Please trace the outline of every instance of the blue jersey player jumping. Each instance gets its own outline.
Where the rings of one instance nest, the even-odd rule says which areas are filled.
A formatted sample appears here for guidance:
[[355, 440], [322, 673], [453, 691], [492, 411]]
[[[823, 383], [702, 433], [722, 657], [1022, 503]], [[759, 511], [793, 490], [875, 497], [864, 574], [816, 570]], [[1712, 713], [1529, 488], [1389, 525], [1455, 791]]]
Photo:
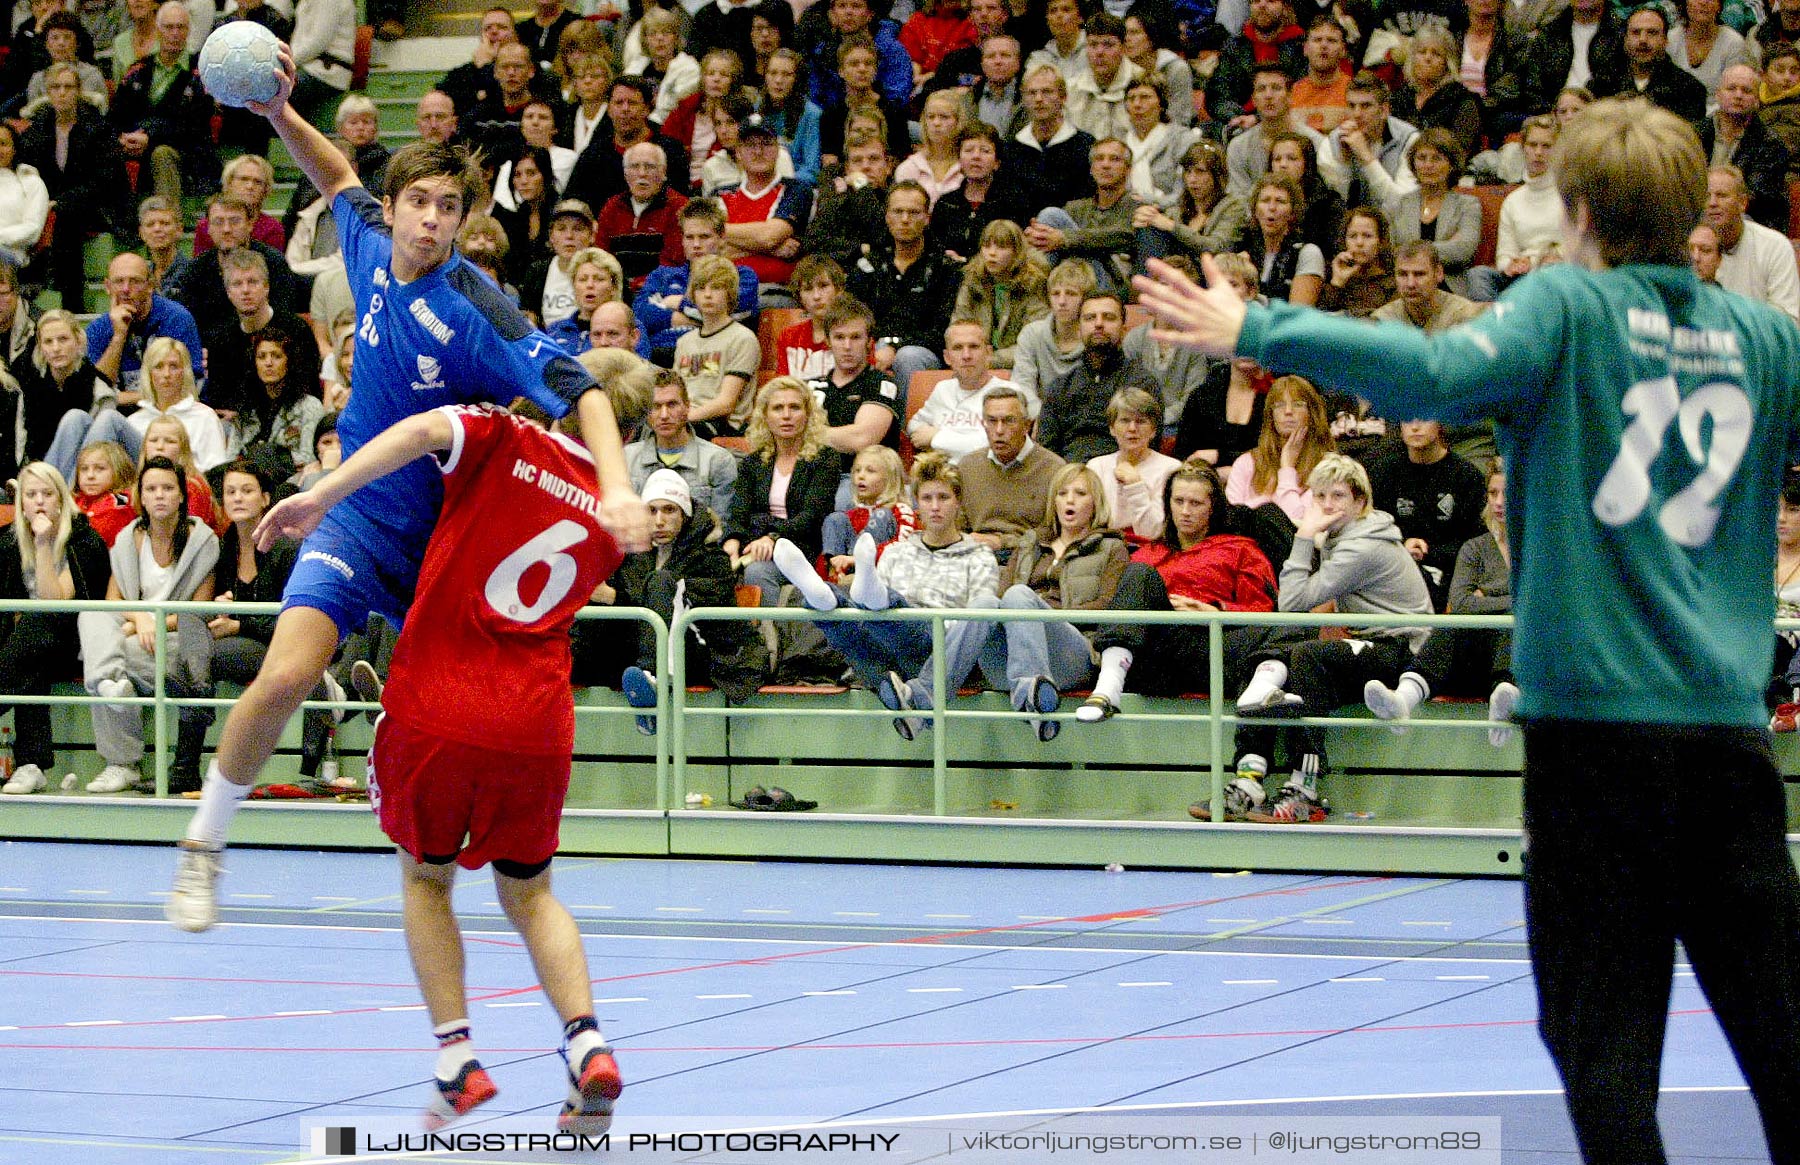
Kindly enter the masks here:
[[[417, 142], [395, 152], [380, 202], [360, 185], [351, 166], [327, 138], [289, 106], [296, 68], [284, 49], [282, 82], [272, 102], [250, 108], [268, 118], [296, 162], [331, 203], [358, 312], [355, 390], [338, 427], [346, 457], [393, 423], [440, 406], [528, 397], [556, 418], [578, 409], [581, 432], [598, 466], [601, 519], [625, 551], [648, 548], [648, 514], [629, 483], [618, 430], [608, 399], [582, 367], [528, 322], [501, 292], [453, 249], [457, 232], [485, 186], [479, 168], [463, 148]], [[341, 638], [378, 612], [398, 625], [405, 613], [441, 501], [441, 475], [423, 459], [346, 498], [302, 545], [268, 652], [257, 678], [233, 708], [203, 785], [201, 804], [186, 832], [167, 916], [182, 930], [205, 931], [217, 918], [214, 887], [230, 820], [250, 790], [289, 719], [316, 685]]]

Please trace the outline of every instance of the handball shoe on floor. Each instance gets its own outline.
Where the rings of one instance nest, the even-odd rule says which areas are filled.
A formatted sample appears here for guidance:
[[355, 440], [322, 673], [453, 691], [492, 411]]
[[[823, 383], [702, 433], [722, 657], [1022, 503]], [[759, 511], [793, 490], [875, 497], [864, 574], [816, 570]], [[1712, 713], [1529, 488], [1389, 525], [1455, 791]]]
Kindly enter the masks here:
[[165, 917], [175, 926], [188, 932], [201, 932], [209, 929], [217, 923], [216, 882], [222, 870], [220, 852], [191, 841], [183, 840], [178, 847], [178, 863], [172, 891], [165, 905]]
[[1286, 785], [1270, 804], [1250, 810], [1246, 816], [1250, 822], [1283, 824], [1304, 823], [1320, 823], [1326, 820], [1330, 812], [1329, 805], [1325, 800], [1307, 792], [1299, 786]]
[[436, 1131], [456, 1121], [481, 1104], [495, 1097], [498, 1090], [477, 1060], [470, 1060], [464, 1064], [454, 1080], [435, 1079], [438, 1095], [425, 1109], [422, 1119], [426, 1131]]
[[622, 1077], [610, 1049], [601, 1045], [590, 1050], [583, 1059], [579, 1073], [570, 1065], [570, 1095], [564, 1105], [557, 1122], [559, 1131], [595, 1136], [610, 1129], [615, 1102], [623, 1090]]

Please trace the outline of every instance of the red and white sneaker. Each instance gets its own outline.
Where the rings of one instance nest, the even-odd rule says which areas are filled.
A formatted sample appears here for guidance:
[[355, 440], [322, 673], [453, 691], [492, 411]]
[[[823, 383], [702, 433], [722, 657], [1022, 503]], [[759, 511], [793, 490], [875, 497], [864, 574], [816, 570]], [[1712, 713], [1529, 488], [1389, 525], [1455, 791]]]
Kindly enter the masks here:
[[455, 1079], [450, 1081], [435, 1080], [440, 1095], [423, 1112], [423, 1125], [427, 1132], [435, 1131], [452, 1123], [497, 1095], [498, 1090], [478, 1061], [471, 1060], [465, 1063]]
[[558, 1118], [558, 1131], [587, 1135], [597, 1135], [610, 1129], [615, 1102], [623, 1090], [622, 1077], [610, 1048], [601, 1046], [591, 1049], [585, 1056], [578, 1072], [570, 1064], [570, 1094]]

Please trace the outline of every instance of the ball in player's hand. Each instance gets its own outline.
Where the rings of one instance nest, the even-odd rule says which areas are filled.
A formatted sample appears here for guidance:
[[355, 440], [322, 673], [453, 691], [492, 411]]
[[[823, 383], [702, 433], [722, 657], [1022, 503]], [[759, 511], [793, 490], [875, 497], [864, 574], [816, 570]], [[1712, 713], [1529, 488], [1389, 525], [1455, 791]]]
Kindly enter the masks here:
[[263, 25], [249, 20], [235, 20], [220, 26], [209, 35], [198, 56], [198, 71], [208, 93], [222, 105], [240, 109], [251, 102], [265, 103], [273, 99], [279, 90], [282, 69], [279, 60], [280, 40]]

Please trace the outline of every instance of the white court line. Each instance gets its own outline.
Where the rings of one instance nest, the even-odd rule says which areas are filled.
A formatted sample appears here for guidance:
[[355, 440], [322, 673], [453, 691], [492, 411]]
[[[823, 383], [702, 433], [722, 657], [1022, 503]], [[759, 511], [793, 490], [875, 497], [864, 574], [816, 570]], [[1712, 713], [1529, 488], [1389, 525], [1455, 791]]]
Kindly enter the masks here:
[[403, 1006], [387, 1006], [376, 1008], [381, 1012], [402, 1012], [421, 1011], [425, 1010], [424, 1005], [407, 1005]]
[[597, 910], [613, 910], [617, 908], [611, 905], [597, 904], [568, 904], [568, 909]]
[[19, 1030], [17, 1026], [0, 1026], [0, 1031], [14, 1031]]
[[5, 886], [0, 888], [0, 892], [27, 892], [27, 888], [23, 887]]
[[108, 889], [68, 889], [66, 893], [73, 894], [96, 895], [109, 895], [113, 892]]
[[[1364, 965], [1376, 958], [1383, 963], [1439, 963], [1464, 966], [1473, 964], [1529, 967], [1528, 958], [1465, 956], [1410, 956], [1268, 951], [1187, 950], [1177, 949], [1148, 952], [1163, 957], [1175, 956], [1238, 959], [1353, 961]], [[705, 935], [655, 935], [599, 932], [582, 935], [588, 941], [702, 943], [769, 945], [805, 948], [834, 948], [846, 945], [840, 940], [823, 940]], [[302, 930], [364, 934], [401, 934], [400, 927], [290, 922], [225, 922], [222, 927], [239, 929]], [[166, 928], [168, 924], [162, 919], [83, 918], [36, 915], [0, 914], [0, 921], [86, 925], [118, 925]], [[966, 951], [1019, 951], [1017, 945], [967, 942], [933, 941], [930, 947], [935, 950]], [[1057, 951], [1106, 955], [1144, 955], [1145, 949], [1059, 945]], [[883, 948], [920, 949], [918, 940], [871, 940], [854, 943], [855, 948]], [[466, 934], [517, 938], [513, 931], [465, 929]]]
[[752, 999], [753, 995], [746, 993], [719, 993], [717, 994], [698, 994], [693, 997], [697, 1000], [717, 1000], [740, 999]]
[[660, 912], [699, 913], [703, 912], [703, 908], [699, 907], [683, 906], [658, 906], [653, 909]]
[[63, 1026], [72, 1028], [77, 1027], [122, 1025], [125, 1021], [114, 1019], [107, 1019], [105, 1020], [81, 1021], [65, 1023]]

